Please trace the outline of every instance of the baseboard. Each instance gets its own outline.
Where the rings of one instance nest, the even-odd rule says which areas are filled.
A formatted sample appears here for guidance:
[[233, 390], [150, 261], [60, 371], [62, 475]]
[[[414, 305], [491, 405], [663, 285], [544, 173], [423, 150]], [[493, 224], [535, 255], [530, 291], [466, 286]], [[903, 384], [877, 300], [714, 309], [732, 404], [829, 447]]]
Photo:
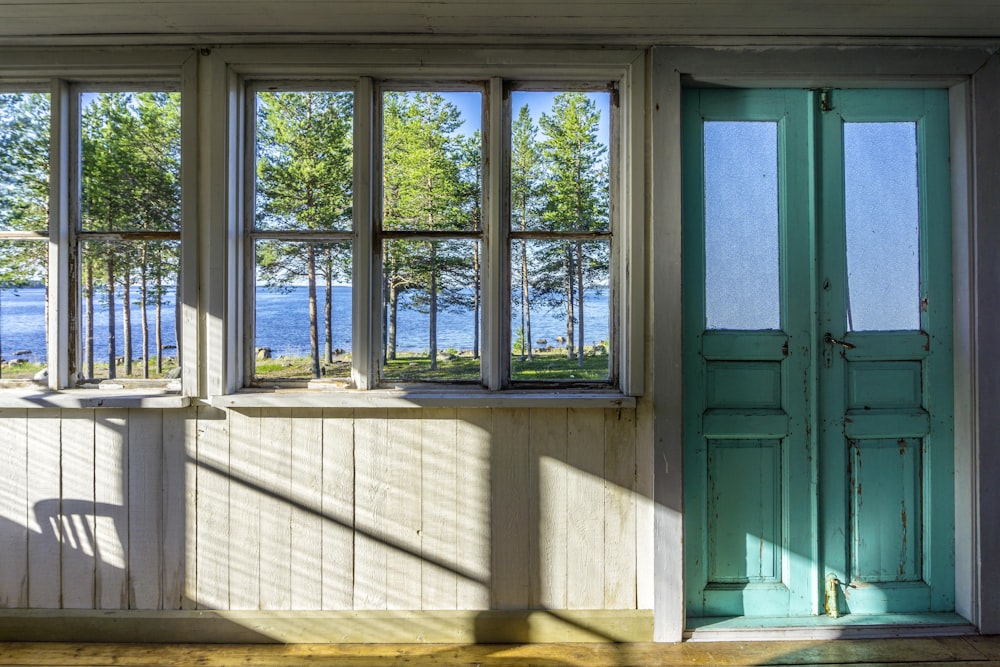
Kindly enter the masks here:
[[653, 635], [653, 614], [650, 610], [379, 611], [162, 611], [114, 611], [2, 609], [0, 613], [0, 641], [199, 643], [456, 643], [649, 642]]

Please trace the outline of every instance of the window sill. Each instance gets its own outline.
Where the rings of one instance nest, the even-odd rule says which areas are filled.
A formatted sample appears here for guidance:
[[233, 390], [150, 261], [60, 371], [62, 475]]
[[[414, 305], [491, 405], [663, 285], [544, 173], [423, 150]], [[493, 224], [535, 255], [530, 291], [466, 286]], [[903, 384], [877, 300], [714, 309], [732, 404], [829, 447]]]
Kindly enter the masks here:
[[344, 409], [367, 408], [595, 408], [635, 408], [637, 398], [608, 390], [508, 390], [496, 392], [470, 387], [435, 387], [433, 388], [379, 389], [364, 391], [338, 389], [333, 390], [283, 389], [261, 390], [248, 389], [235, 394], [211, 396], [209, 401], [212, 406], [220, 408], [325, 408]]
[[0, 390], [0, 408], [53, 408], [62, 409], [85, 408], [128, 408], [179, 409], [190, 406], [190, 397], [150, 389], [138, 390], [73, 389], [55, 391], [41, 388], [12, 388]]

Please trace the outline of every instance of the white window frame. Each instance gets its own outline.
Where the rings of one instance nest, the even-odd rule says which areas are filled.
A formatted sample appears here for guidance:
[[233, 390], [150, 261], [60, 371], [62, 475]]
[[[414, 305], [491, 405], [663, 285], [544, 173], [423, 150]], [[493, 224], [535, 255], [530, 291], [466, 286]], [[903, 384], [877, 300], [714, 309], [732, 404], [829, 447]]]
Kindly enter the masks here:
[[[209, 330], [210, 352], [216, 341], [227, 367], [207, 384], [211, 403], [224, 408], [285, 405], [351, 406], [492, 405], [537, 405], [540, 396], [573, 405], [630, 406], [643, 391], [645, 370], [644, 264], [645, 208], [645, 54], [639, 51], [563, 50], [481, 52], [458, 49], [383, 49], [371, 47], [317, 51], [276, 47], [272, 49], [218, 49], [205, 58], [207, 68], [228, 82], [228, 112], [215, 120], [226, 127], [227, 145], [217, 144], [227, 158], [229, 202], [226, 211], [230, 255], [226, 265], [229, 288], [216, 287], [211, 301], [229, 304], [226, 320], [243, 324], [253, 315], [242, 309], [249, 274], [254, 270], [248, 247], [247, 221], [253, 216], [245, 185], [255, 149], [245, 125], [254, 83], [266, 80], [291, 90], [296, 80], [315, 88], [317, 80], [341, 88], [345, 79], [354, 81], [354, 188], [352, 388], [319, 392], [271, 391], [249, 387], [253, 334], [240, 325], [241, 335]], [[615, 89], [618, 105], [612, 104], [612, 192], [611, 224], [614, 254], [611, 263], [613, 293], [611, 381], [602, 387], [557, 383], [527, 387], [509, 381], [509, 274], [507, 270], [507, 164], [510, 118], [508, 84], [531, 90]], [[386, 89], [469, 90], [483, 88], [483, 236], [482, 387], [443, 383], [379, 383], [381, 347], [381, 295], [379, 234], [381, 161], [378, 127], [382, 86]], [[216, 246], [227, 241], [216, 237]]]
[[[190, 397], [199, 393], [197, 330], [190, 325], [197, 319], [197, 283], [191, 271], [194, 247], [183, 240], [192, 236], [195, 223], [193, 212], [194, 170], [182, 165], [194, 158], [194, 120], [197, 64], [190, 49], [125, 49], [115, 53], [95, 48], [66, 51], [23, 49], [0, 50], [0, 86], [6, 91], [48, 91], [50, 96], [49, 215], [47, 235], [49, 249], [48, 258], [47, 382], [44, 386], [32, 381], [12, 382], [0, 394], [0, 407], [62, 408], [127, 407], [177, 408], [189, 405]], [[129, 381], [130, 390], [118, 391], [118, 383], [102, 389], [76, 389], [77, 380], [71, 369], [83, 361], [79, 321], [80, 284], [77, 260], [81, 240], [109, 235], [82, 231], [80, 216], [80, 90], [176, 90], [182, 93], [181, 264], [178, 276], [181, 303], [178, 316], [178, 355], [183, 364], [180, 392], [161, 380]], [[134, 233], [121, 233], [122, 241], [135, 237]]]

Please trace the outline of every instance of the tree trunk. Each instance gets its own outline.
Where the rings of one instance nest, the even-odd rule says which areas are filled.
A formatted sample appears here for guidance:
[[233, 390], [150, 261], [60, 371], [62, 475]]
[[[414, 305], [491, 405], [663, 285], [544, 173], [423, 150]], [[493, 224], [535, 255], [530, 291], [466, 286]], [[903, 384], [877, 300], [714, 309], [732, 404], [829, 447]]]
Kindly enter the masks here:
[[480, 246], [479, 241], [475, 241], [474, 246], [473, 264], [474, 274], [474, 326], [473, 359], [479, 359], [480, 355], [480, 319], [481, 297], [481, 278], [480, 255]]
[[133, 351], [133, 347], [131, 325], [131, 295], [129, 270], [123, 273], [123, 297], [122, 302], [123, 324], [124, 370], [126, 377], [130, 377], [132, 373]]
[[309, 311], [309, 328], [312, 372], [314, 378], [320, 378], [320, 364], [318, 330], [317, 286], [316, 275], [316, 259], [314, 245], [310, 242], [307, 247], [307, 264]]
[[333, 282], [332, 278], [333, 270], [333, 263], [332, 250], [327, 249], [327, 256], [325, 280], [326, 278], [324, 301], [325, 348], [324, 353], [326, 364], [332, 364], [333, 360], [332, 327], [332, 292]]
[[527, 242], [526, 240], [521, 243], [521, 285], [522, 323], [523, 339], [521, 359], [523, 362], [525, 355], [524, 347], [527, 346], [527, 358], [533, 361], [533, 341], [531, 331], [530, 298], [530, 285], [528, 271], [527, 248]]
[[85, 377], [91, 380], [94, 376], [94, 281], [92, 260], [88, 260], [85, 265], [85, 285], [86, 313], [84, 326], [85, 330], [84, 334], [85, 338], [84, 349], [84, 361]]
[[162, 305], [163, 298], [162, 271], [163, 267], [162, 263], [158, 263], [158, 269], [156, 273], [155, 329], [155, 348], [157, 352], [156, 367], [156, 375], [162, 378], [163, 370], [163, 354], [162, 331]]
[[575, 275], [573, 257], [571, 248], [567, 248], [565, 254], [567, 283], [566, 284], [566, 310], [567, 319], [566, 326], [566, 331], [567, 359], [573, 359], [575, 355], [574, 348], [574, 309]]
[[141, 270], [140, 297], [140, 308], [141, 306], [140, 320], [142, 332], [142, 374], [144, 379], [149, 379], [149, 326], [147, 310], [148, 294], [148, 278], [146, 265], [144, 256]]
[[108, 378], [113, 379], [117, 377], [116, 360], [115, 312], [115, 269], [113, 253], [110, 249], [107, 252], [107, 278], [108, 302]]
[[387, 325], [386, 356], [386, 360], [397, 360], [396, 340], [399, 291], [394, 281], [389, 282]]
[[577, 351], [578, 365], [581, 369], [584, 365], [584, 290], [583, 245], [582, 241], [577, 241], [576, 245], [577, 265], [576, 269], [577, 277], [577, 298], [578, 304], [577, 311], [579, 316], [578, 325], [578, 346]]
[[429, 344], [430, 370], [437, 370], [437, 325], [438, 303], [438, 290], [437, 277], [436, 254], [437, 248], [433, 242], [429, 242], [430, 250], [430, 266], [429, 303], [429, 332], [428, 330]]

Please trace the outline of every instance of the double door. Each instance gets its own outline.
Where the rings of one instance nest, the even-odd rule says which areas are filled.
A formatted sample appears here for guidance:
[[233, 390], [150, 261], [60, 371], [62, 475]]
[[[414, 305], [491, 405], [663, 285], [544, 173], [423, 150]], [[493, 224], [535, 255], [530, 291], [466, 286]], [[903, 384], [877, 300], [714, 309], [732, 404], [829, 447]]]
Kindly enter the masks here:
[[684, 234], [685, 558], [686, 604], [688, 617], [882, 614], [948, 611], [954, 608], [951, 245], [947, 94], [938, 90], [691, 90], [684, 98]]

